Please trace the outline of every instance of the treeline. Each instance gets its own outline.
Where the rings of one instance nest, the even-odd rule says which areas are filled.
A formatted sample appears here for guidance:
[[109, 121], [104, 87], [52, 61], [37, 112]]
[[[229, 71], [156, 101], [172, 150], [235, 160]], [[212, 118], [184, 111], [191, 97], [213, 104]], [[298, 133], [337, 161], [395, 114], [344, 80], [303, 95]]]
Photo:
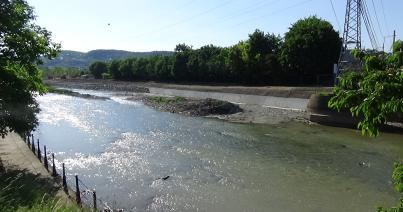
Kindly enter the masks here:
[[329, 84], [332, 80], [333, 64], [337, 63], [341, 45], [341, 39], [330, 23], [314, 16], [299, 21], [292, 25], [289, 31], [283, 37], [258, 30], [249, 35], [248, 39], [230, 47], [221, 47], [210, 45], [195, 49], [185, 44], [177, 44], [173, 56], [156, 56], [145, 58], [133, 58], [121, 60], [114, 60], [108, 63], [102, 62], [95, 62], [90, 65], [89, 70], [96, 78], [111, 78], [119, 80], [146, 80], [169, 81], [204, 82], [242, 83], [251, 84]]
[[42, 77], [45, 79], [50, 79], [59, 78], [63, 79], [68, 78], [76, 78], [84, 76], [82, 75], [86, 75], [89, 73], [88, 70], [78, 69], [80, 68], [66, 67], [55, 67], [51, 68], [43, 67], [42, 69], [41, 67], [42, 73]]

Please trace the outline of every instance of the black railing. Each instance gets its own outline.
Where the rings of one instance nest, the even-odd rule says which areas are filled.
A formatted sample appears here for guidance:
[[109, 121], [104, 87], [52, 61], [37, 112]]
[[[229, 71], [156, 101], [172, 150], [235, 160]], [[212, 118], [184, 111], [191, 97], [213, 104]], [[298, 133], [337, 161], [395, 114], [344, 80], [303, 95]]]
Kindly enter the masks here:
[[[75, 194], [74, 201], [81, 207], [88, 207], [96, 212], [98, 209], [98, 202], [102, 207], [101, 211], [113, 211], [108, 205], [106, 201], [104, 201], [97, 197], [95, 189], [91, 189], [80, 180], [77, 174], [74, 175], [74, 182], [71, 178], [67, 178], [65, 165], [66, 164], [62, 163], [61, 172], [61, 177], [57, 171], [57, 166], [55, 162], [55, 157], [54, 153], [50, 153], [45, 144], [43, 148], [43, 154], [41, 150], [39, 139], [37, 139], [37, 145], [35, 148], [34, 135], [32, 134], [26, 136], [24, 140], [28, 146], [37, 157], [44, 166], [48, 172], [50, 172], [49, 168], [51, 167], [51, 174], [56, 180], [60, 180], [64, 191], [67, 195], [71, 192]], [[71, 185], [75, 185], [75, 188], [69, 187], [68, 181]], [[51, 157], [51, 161], [48, 160], [50, 159], [49, 154]]]

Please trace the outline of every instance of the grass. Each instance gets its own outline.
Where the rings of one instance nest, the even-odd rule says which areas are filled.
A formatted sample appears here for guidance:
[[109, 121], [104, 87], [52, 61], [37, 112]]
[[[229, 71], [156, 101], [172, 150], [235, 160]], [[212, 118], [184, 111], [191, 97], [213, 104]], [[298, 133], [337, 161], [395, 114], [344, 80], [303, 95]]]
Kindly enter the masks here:
[[4, 168], [0, 160], [0, 211], [4, 212], [19, 211], [23, 212], [28, 211], [59, 211], [63, 212], [82, 211], [81, 209], [74, 205], [66, 205], [66, 203], [55, 197], [56, 194], [59, 189], [51, 179], [41, 177], [41, 176], [33, 174], [24, 170], [19, 170], [12, 168]]
[[147, 99], [155, 103], [162, 104], [168, 104], [181, 102], [186, 100], [186, 98], [177, 96], [173, 97], [157, 96], [148, 96]]
[[332, 96], [333, 94], [333, 92], [329, 91], [322, 91], [317, 94], [320, 96]]

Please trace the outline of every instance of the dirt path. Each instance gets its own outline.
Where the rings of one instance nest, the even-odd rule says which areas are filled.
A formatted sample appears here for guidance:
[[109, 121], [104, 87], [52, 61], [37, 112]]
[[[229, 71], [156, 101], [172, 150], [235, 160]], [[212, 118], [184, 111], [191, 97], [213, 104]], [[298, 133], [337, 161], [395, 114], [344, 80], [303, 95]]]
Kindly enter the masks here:
[[0, 138], [0, 159], [5, 169], [21, 170], [22, 171], [39, 177], [45, 181], [52, 183], [54, 187], [58, 189], [56, 196], [68, 204], [73, 204], [68, 195], [64, 193], [62, 187], [58, 184], [55, 181], [49, 172], [45, 168], [39, 160], [28, 147], [21, 137], [15, 133], [10, 133], [4, 138]]

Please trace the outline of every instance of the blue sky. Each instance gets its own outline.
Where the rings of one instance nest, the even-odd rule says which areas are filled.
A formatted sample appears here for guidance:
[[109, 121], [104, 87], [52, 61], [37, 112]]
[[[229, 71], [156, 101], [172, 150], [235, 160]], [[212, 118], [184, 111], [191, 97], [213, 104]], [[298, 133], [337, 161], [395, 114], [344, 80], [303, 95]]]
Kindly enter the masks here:
[[[63, 49], [68, 50], [87, 51], [95, 49], [119, 49], [133, 51], [171, 50], [179, 43], [185, 43], [197, 48], [207, 44], [212, 44], [222, 46], [229, 46], [247, 38], [248, 34], [252, 32], [257, 28], [267, 32], [283, 35], [294, 22], [301, 18], [316, 15], [331, 22], [338, 32], [339, 26], [343, 29], [346, 0], [332, 0], [334, 5], [338, 21], [332, 9], [331, 0], [165, 0], [58, 0], [28, 0], [29, 4], [34, 7], [37, 16], [37, 23], [52, 32], [54, 41], [61, 42]], [[378, 42], [382, 45], [384, 36], [390, 36], [396, 28], [398, 38], [403, 38], [403, 16], [401, 10], [403, 6], [403, 0], [366, 0], [371, 13], [374, 26], [378, 36]], [[365, 28], [363, 28], [363, 46], [370, 47]], [[389, 47], [391, 43], [391, 37], [387, 37], [385, 46]], [[379, 21], [379, 28], [376, 19], [375, 10]]]

